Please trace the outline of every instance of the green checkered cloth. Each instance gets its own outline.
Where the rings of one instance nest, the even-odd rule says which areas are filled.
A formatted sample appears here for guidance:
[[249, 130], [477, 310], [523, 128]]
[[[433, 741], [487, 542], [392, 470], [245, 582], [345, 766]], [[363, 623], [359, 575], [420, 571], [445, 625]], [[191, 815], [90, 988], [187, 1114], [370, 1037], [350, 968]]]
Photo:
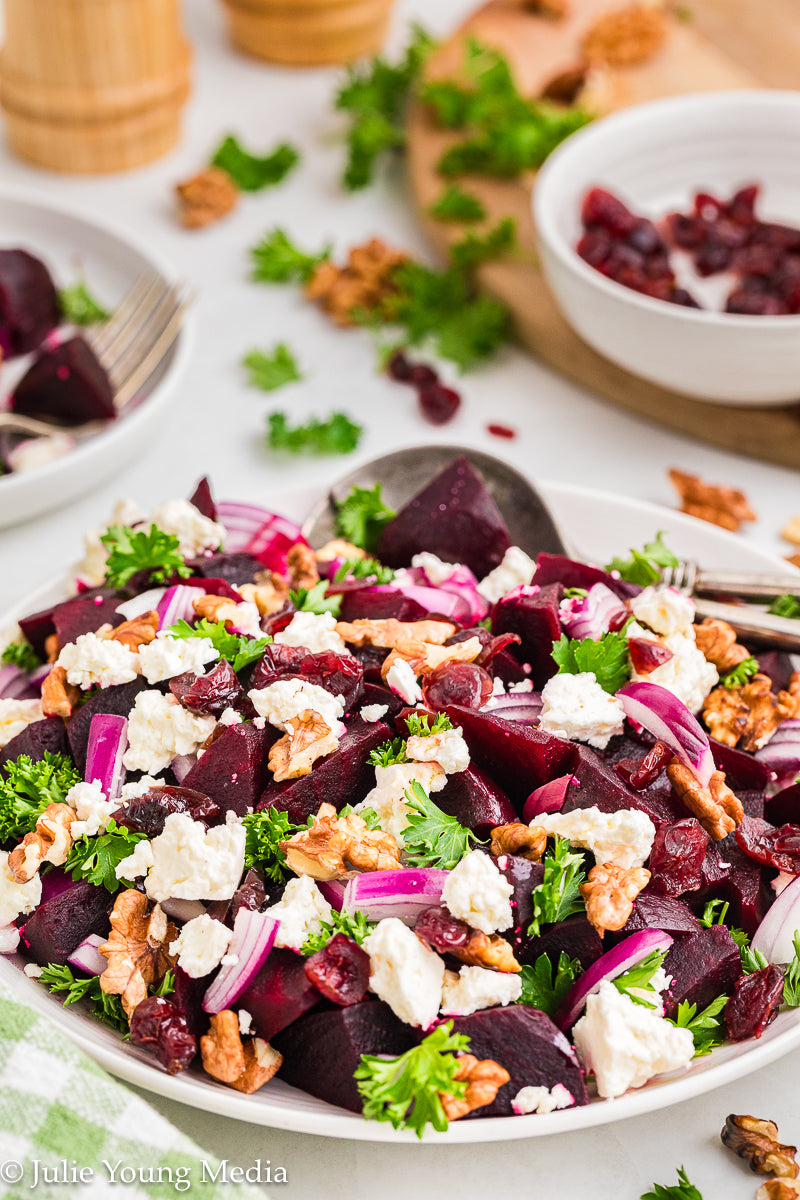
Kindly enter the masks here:
[[[194, 1200], [266, 1200], [263, 1188], [213, 1179], [219, 1164], [146, 1103], [115, 1080], [75, 1046], [47, 1018], [13, 999], [10, 992], [0, 985], [0, 1196], [13, 1200], [94, 1200], [112, 1195], [119, 1200], [145, 1200], [189, 1195]], [[44, 1168], [57, 1168], [66, 1159], [67, 1170], [88, 1168], [84, 1183], [44, 1182]], [[188, 1180], [191, 1187], [175, 1186], [178, 1180]]]

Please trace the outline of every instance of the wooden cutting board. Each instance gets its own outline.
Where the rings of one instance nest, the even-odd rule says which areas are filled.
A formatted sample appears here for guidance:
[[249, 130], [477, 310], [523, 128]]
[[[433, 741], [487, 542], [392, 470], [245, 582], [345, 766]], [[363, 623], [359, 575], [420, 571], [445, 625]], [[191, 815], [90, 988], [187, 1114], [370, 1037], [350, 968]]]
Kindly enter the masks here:
[[[520, 251], [511, 257], [486, 264], [480, 271], [481, 284], [510, 307], [519, 339], [540, 359], [609, 402], [688, 435], [733, 451], [800, 469], [800, 405], [768, 409], [720, 405], [693, 400], [644, 381], [603, 358], [580, 339], [561, 316], [538, 266], [530, 201], [533, 173], [529, 177], [510, 181], [471, 177], [462, 183], [486, 204], [489, 225], [504, 216], [516, 217]], [[800, 0], [690, 0], [691, 20], [672, 19], [667, 44], [646, 64], [609, 73], [603, 84], [603, 106], [606, 112], [672, 94], [735, 87], [760, 86], [800, 88]], [[625, 5], [623, 0], [569, 0], [569, 14], [558, 22], [524, 11], [519, 0], [489, 0], [433, 57], [427, 70], [430, 78], [453, 77], [462, 63], [465, 38], [473, 37], [502, 51], [512, 65], [523, 93], [534, 97], [556, 76], [577, 64], [582, 34], [600, 14]], [[435, 168], [442, 153], [458, 136], [438, 129], [422, 105], [414, 105], [408, 117], [408, 162], [412, 192], [422, 222], [435, 248], [445, 257], [449, 242], [463, 236], [463, 227], [433, 220], [426, 211], [442, 192], [444, 181]]]

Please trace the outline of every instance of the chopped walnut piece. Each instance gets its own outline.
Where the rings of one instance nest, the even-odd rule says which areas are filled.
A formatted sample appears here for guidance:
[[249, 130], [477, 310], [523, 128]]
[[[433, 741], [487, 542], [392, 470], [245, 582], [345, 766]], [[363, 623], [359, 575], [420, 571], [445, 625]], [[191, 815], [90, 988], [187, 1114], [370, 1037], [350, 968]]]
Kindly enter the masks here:
[[44, 645], [47, 662], [51, 664], [55, 663], [59, 655], [60, 649], [58, 634], [53, 633], [45, 639]]
[[663, 12], [652, 4], [634, 3], [600, 16], [584, 37], [582, 48], [585, 58], [592, 63], [600, 63], [616, 68], [630, 67], [646, 61], [654, 56], [663, 46], [667, 38], [668, 26]]
[[179, 204], [179, 219], [184, 228], [195, 229], [202, 228], [228, 214], [236, 205], [240, 192], [226, 171], [213, 166], [209, 166], [184, 182], [177, 184], [175, 189]]
[[234, 619], [236, 603], [229, 597], [205, 594], [192, 601], [192, 606], [198, 617], [217, 623], [222, 621]]
[[616, 931], [623, 927], [632, 913], [634, 900], [650, 880], [650, 871], [641, 867], [626, 869], [611, 863], [597, 864], [590, 870], [586, 882], [580, 886], [580, 892], [586, 904], [587, 917], [602, 938], [605, 931]]
[[362, 559], [367, 557], [367, 551], [341, 538], [334, 538], [315, 552], [316, 562], [329, 562], [337, 558], [354, 559]]
[[63, 865], [73, 845], [73, 840], [70, 830], [72, 823], [76, 818], [75, 810], [65, 803], [50, 803], [36, 821], [35, 831], [27, 833], [21, 843], [12, 850], [7, 861], [8, 868], [17, 883], [24, 883], [31, 880], [45, 861], [57, 866]]
[[774, 1179], [763, 1183], [756, 1194], [756, 1200], [796, 1200], [800, 1195], [800, 1180], [794, 1179]]
[[423, 671], [432, 671], [446, 662], [471, 662], [479, 656], [482, 650], [482, 646], [479, 637], [473, 637], [447, 646], [433, 644], [429, 642], [423, 643], [424, 655]]
[[504, 855], [517, 855], [533, 861], [540, 861], [546, 847], [547, 835], [546, 830], [519, 822], [512, 822], [491, 829], [490, 853], [496, 857]]
[[338, 750], [339, 739], [321, 716], [309, 708], [297, 716], [286, 720], [285, 724], [287, 731], [269, 750], [268, 765], [277, 783], [309, 774], [315, 761]]
[[773, 694], [771, 678], [758, 672], [743, 685], [731, 688], [721, 686], [714, 689], [707, 698], [703, 710], [703, 717], [713, 737], [729, 746], [739, 746], [747, 752], [755, 752], [767, 743], [781, 722], [800, 715], [797, 673], [792, 676], [789, 689]]
[[702, 785], [696, 775], [674, 756], [667, 768], [667, 775], [674, 789], [687, 808], [697, 819], [712, 839], [718, 842], [732, 832], [745, 816], [741, 803], [725, 782], [725, 774], [718, 770], [714, 771], [707, 787]]
[[333, 805], [323, 802], [309, 830], [301, 830], [290, 839], [279, 844], [286, 857], [289, 868], [299, 875], [305, 874], [322, 881], [351, 876], [354, 870], [368, 871], [401, 869], [400, 850], [397, 842], [393, 836], [378, 829], [370, 831], [361, 817], [354, 813], [339, 818]]
[[298, 542], [289, 549], [287, 557], [287, 572], [291, 588], [296, 589], [310, 589], [320, 580], [315, 553], [308, 545], [302, 542]]
[[567, 0], [523, 0], [523, 8], [533, 13], [555, 20], [563, 19], [568, 14], [568, 7]]
[[762, 1174], [773, 1174], [786, 1179], [796, 1179], [800, 1170], [796, 1159], [796, 1147], [781, 1144], [778, 1139], [778, 1130], [775, 1122], [746, 1115], [731, 1114], [727, 1118], [720, 1136], [724, 1145], [750, 1164], [751, 1171]]
[[200, 1042], [201, 1055], [204, 1069], [210, 1075], [221, 1082], [230, 1083], [240, 1079], [246, 1069], [245, 1053], [239, 1028], [238, 1014], [232, 1010], [226, 1009], [211, 1016], [209, 1033], [201, 1037]]
[[696, 644], [706, 659], [714, 665], [721, 674], [728, 672], [750, 656], [750, 651], [736, 640], [737, 636], [733, 628], [725, 621], [713, 618], [705, 618], [702, 623], [694, 626]]
[[289, 582], [277, 573], [265, 572], [270, 577], [259, 583], [242, 585], [239, 590], [243, 601], [254, 603], [262, 616], [277, 612], [284, 607], [289, 597]]
[[80, 688], [67, 682], [66, 669], [62, 666], [54, 666], [44, 680], [42, 686], [42, 710], [45, 716], [59, 716], [66, 720], [71, 717], [74, 706], [81, 694]]
[[408, 260], [408, 255], [392, 249], [379, 239], [374, 239], [351, 249], [346, 267], [338, 267], [330, 262], [322, 262], [316, 267], [304, 290], [309, 299], [316, 300], [334, 321], [341, 325], [355, 324], [354, 313], [376, 311], [389, 304], [400, 292], [393, 278], [397, 267]]
[[477, 930], [471, 930], [468, 939], [464, 946], [450, 949], [449, 953], [468, 965], [477, 965], [496, 970], [503, 973], [518, 973], [523, 969], [515, 957], [511, 945], [498, 934], [489, 935]]
[[258, 1090], [276, 1074], [283, 1061], [283, 1056], [263, 1039], [255, 1038], [246, 1040], [243, 1047], [245, 1063], [244, 1071], [237, 1079], [229, 1081], [231, 1087], [246, 1094], [251, 1094]]
[[795, 516], [789, 520], [781, 530], [781, 537], [792, 545], [800, 546], [800, 516]]
[[461, 1118], [473, 1110], [492, 1104], [500, 1088], [510, 1081], [510, 1073], [492, 1059], [480, 1060], [470, 1054], [458, 1055], [458, 1063], [453, 1080], [466, 1081], [467, 1085], [464, 1096], [460, 1099], [446, 1093], [439, 1093], [443, 1109], [448, 1120], [453, 1121]]
[[800, 554], [792, 554], [794, 555], [786, 556], [785, 561], [789, 562], [793, 566], [800, 568]]
[[669, 478], [679, 493], [681, 501], [681, 511], [734, 532], [738, 531], [744, 521], [755, 521], [757, 517], [750, 505], [744, 492], [730, 487], [705, 483], [698, 477], [672, 468], [669, 472]]
[[417, 651], [424, 654], [424, 642], [442, 646], [456, 631], [456, 626], [446, 621], [424, 620], [413, 622], [402, 622], [392, 618], [374, 620], [359, 618], [352, 622], [337, 622], [336, 631], [347, 642], [357, 647], [368, 645], [389, 649], [396, 648], [402, 653], [408, 651], [412, 654]]
[[581, 63], [558, 73], [547, 82], [540, 92], [540, 98], [564, 104], [576, 104], [584, 89], [590, 74], [587, 64]]
[[151, 610], [119, 625], [111, 630], [108, 639], [116, 641], [126, 646], [135, 653], [140, 645], [150, 643], [155, 639], [159, 626], [159, 618], [156, 611]]
[[129, 1018], [135, 1008], [146, 996], [150, 985], [161, 981], [166, 973], [175, 963], [175, 957], [169, 954], [168, 947], [177, 937], [177, 930], [157, 903], [150, 911], [150, 903], [144, 894], [134, 889], [126, 889], [117, 895], [110, 917], [111, 931], [108, 941], [98, 947], [100, 954], [108, 959], [108, 966], [100, 977], [101, 989], [108, 994], [121, 995], [123, 1007]]

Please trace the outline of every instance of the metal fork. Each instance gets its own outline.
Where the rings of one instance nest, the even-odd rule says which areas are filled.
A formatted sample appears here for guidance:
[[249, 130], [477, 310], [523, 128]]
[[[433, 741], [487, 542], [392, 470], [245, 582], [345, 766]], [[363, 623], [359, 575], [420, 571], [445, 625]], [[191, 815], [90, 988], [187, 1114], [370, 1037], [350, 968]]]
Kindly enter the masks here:
[[[183, 314], [191, 300], [189, 289], [184, 284], [171, 284], [158, 274], [150, 273], [140, 277], [125, 296], [108, 322], [83, 334], [108, 374], [112, 388], [114, 406], [119, 413], [129, 403], [167, 355], [179, 333]], [[38, 436], [65, 430], [64, 426], [44, 420], [30, 418], [10, 412], [0, 412], [0, 429], [9, 429]], [[71, 436], [82, 437], [96, 433], [105, 423], [93, 421], [67, 428]]]
[[732, 604], [715, 601], [708, 596], [723, 594], [735, 596], [739, 599], [766, 602], [784, 594], [800, 597], [800, 577], [771, 572], [744, 573], [734, 570], [703, 570], [694, 561], [682, 560], [677, 567], [663, 569], [662, 582], [695, 597], [698, 615], [724, 620], [733, 626], [738, 635], [775, 648], [800, 652], [800, 621], [777, 616], [747, 604]]

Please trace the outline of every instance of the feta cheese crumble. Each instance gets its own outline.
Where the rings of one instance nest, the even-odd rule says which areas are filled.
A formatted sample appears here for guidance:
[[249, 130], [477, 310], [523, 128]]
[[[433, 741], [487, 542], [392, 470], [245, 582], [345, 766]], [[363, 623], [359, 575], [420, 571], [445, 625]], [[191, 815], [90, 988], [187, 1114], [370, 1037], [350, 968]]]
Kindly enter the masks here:
[[4, 747], [30, 724], [42, 720], [44, 715], [40, 701], [36, 699], [22, 700], [3, 698], [0, 702], [0, 748]]
[[207, 900], [225, 900], [233, 896], [243, 872], [246, 836], [245, 829], [239, 820], [229, 813], [226, 824], [206, 830], [204, 824], [193, 820], [187, 813], [171, 813], [166, 818], [163, 832], [151, 840], [138, 841], [133, 854], [119, 863], [116, 869], [116, 878], [131, 880], [145, 875], [145, 892], [150, 899], [160, 902], [172, 898]]
[[460, 727], [425, 736], [413, 736], [408, 738], [406, 746], [408, 757], [416, 762], [437, 762], [447, 774], [461, 773], [469, 766], [470, 758], [469, 751]]
[[442, 561], [438, 556], [430, 552], [424, 551], [414, 555], [411, 561], [411, 566], [422, 570], [433, 587], [437, 587], [449, 579], [459, 568], [459, 564], [454, 564]]
[[201, 978], [211, 973], [222, 962], [232, 938], [232, 930], [207, 914], [202, 914], [186, 922], [181, 928], [178, 936], [169, 946], [169, 953], [178, 956], [178, 965], [192, 978]]
[[638, 810], [624, 809], [609, 813], [602, 812], [596, 805], [585, 809], [576, 809], [568, 813], [549, 813], [536, 816], [530, 824], [544, 829], [550, 834], [566, 837], [572, 845], [589, 850], [599, 864], [612, 863], [624, 869], [643, 866], [650, 854], [655, 834], [655, 827], [648, 815]]
[[495, 603], [515, 588], [529, 585], [534, 577], [535, 569], [535, 562], [518, 546], [510, 546], [506, 551], [500, 564], [491, 571], [477, 586], [478, 591], [489, 603]]
[[472, 927], [488, 935], [506, 930], [512, 926], [513, 918], [510, 900], [513, 894], [513, 887], [498, 868], [492, 858], [479, 850], [473, 850], [464, 857], [447, 876], [442, 892], [442, 902], [453, 915], [465, 921]]
[[155, 774], [167, 768], [174, 758], [180, 755], [192, 755], [211, 734], [216, 724], [214, 716], [192, 714], [182, 707], [175, 697], [153, 690], [146, 690], [138, 694], [128, 718], [128, 747], [122, 760], [126, 768]]
[[301, 611], [294, 614], [288, 626], [274, 636], [274, 642], [281, 645], [306, 648], [312, 653], [331, 651], [338, 654], [347, 653], [345, 642], [336, 630], [337, 619], [329, 611], [319, 614]]
[[522, 980], [520, 974], [504, 973], [477, 966], [463, 966], [458, 973], [445, 971], [441, 1008], [442, 1013], [449, 1016], [465, 1016], [484, 1008], [503, 1006], [518, 1001], [522, 992]]
[[209, 638], [178, 638], [159, 633], [153, 641], [140, 647], [139, 658], [142, 673], [147, 681], [151, 685], [187, 672], [203, 675], [205, 666], [220, 657]]
[[362, 707], [359, 711], [359, 716], [366, 722], [371, 724], [380, 722], [388, 711], [389, 705], [374, 704]]
[[244, 1009], [238, 1009], [239, 1032], [243, 1037], [252, 1032], [252, 1017], [251, 1013]]
[[166, 786], [165, 779], [155, 778], [148, 775], [144, 775], [137, 781], [124, 784], [121, 790], [120, 806], [129, 804], [132, 800], [137, 799], [144, 795], [152, 788], [160, 788]]
[[444, 961], [398, 918], [382, 919], [361, 945], [370, 958], [370, 989], [386, 1002], [398, 1018], [408, 1024], [426, 1029], [437, 1019], [441, 999], [444, 973]]
[[280, 922], [274, 945], [299, 951], [310, 935], [322, 933], [322, 922], [329, 922], [333, 911], [311, 876], [303, 875], [288, 882], [281, 900], [265, 910], [268, 915]]
[[623, 733], [624, 709], [621, 700], [603, 690], [592, 671], [574, 674], [560, 673], [548, 679], [542, 692], [542, 708], [540, 718], [540, 729], [559, 737], [584, 742], [598, 749], [605, 749], [612, 736]]
[[416, 705], [422, 698], [422, 693], [411, 665], [404, 659], [398, 658], [390, 667], [386, 675], [385, 683], [404, 700], [407, 705]]
[[17, 883], [8, 868], [8, 852], [0, 851], [0, 928], [4, 928], [13, 924], [19, 915], [31, 913], [40, 904], [42, 893], [42, 879], [37, 871], [27, 883]]
[[105, 688], [133, 681], [139, 673], [139, 656], [120, 642], [99, 637], [94, 632], [80, 635], [75, 642], [66, 644], [60, 652], [55, 664], [65, 669], [68, 682], [85, 690], [95, 685]]
[[149, 520], [161, 530], [179, 538], [180, 552], [184, 558], [196, 557], [206, 550], [215, 550], [223, 545], [226, 531], [224, 526], [207, 518], [191, 502], [181, 499], [173, 499], [162, 504], [153, 511]]
[[82, 836], [96, 836], [105, 832], [112, 816], [122, 805], [122, 800], [107, 800], [99, 780], [91, 782], [78, 782], [66, 793], [65, 800], [76, 812], [77, 818], [70, 827], [70, 834], [74, 840]]
[[598, 991], [587, 998], [585, 1015], [577, 1022], [573, 1030], [573, 1039], [577, 1053], [585, 1069], [594, 1073], [599, 1095], [605, 1099], [620, 1096], [630, 1088], [640, 1087], [654, 1076], [688, 1066], [694, 1055], [694, 1040], [690, 1029], [676, 1027], [647, 1007], [637, 1004], [608, 981], [603, 981]]
[[376, 784], [363, 801], [355, 806], [354, 810], [357, 814], [368, 808], [378, 815], [380, 828], [394, 837], [402, 848], [403, 842], [402, 833], [408, 826], [409, 807], [405, 802], [405, 793], [414, 781], [419, 782], [429, 795], [442, 790], [447, 782], [445, 772], [438, 763], [418, 763], [410, 762], [383, 767], [379, 765], [375, 766]]
[[518, 1115], [535, 1114], [545, 1114], [574, 1105], [574, 1097], [563, 1084], [557, 1082], [552, 1089], [542, 1086], [528, 1086], [521, 1088], [512, 1101], [512, 1109]]
[[669, 587], [648, 587], [632, 598], [630, 604], [631, 610], [636, 619], [657, 633], [664, 635], [678, 633], [685, 634], [691, 631], [696, 610], [694, 602], [675, 588]]
[[339, 719], [344, 714], [344, 697], [340, 695], [335, 696], [321, 687], [304, 680], [294, 678], [275, 682], [262, 689], [253, 689], [248, 694], [258, 714], [278, 729], [286, 731], [285, 722], [308, 710], [317, 712], [337, 737], [342, 735], [344, 728]]
[[708, 694], [716, 685], [719, 679], [717, 668], [707, 660], [695, 643], [694, 631], [692, 627], [687, 634], [678, 632], [667, 635], [660, 639], [672, 652], [673, 657], [647, 674], [633, 673], [634, 681], [644, 680], [661, 686], [681, 700], [693, 714], [697, 714], [702, 707]]

